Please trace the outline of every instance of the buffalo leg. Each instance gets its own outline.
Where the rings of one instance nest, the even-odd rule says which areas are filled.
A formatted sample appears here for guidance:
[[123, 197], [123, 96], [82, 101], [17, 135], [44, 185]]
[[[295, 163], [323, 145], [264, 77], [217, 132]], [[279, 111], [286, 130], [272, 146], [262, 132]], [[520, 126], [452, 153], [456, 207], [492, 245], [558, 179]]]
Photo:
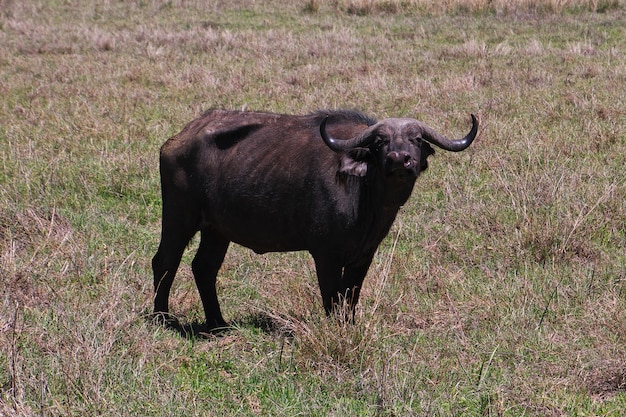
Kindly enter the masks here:
[[182, 229], [178, 229], [177, 225], [173, 227], [168, 226], [164, 221], [161, 240], [158, 250], [152, 260], [152, 265], [154, 277], [154, 289], [155, 293], [154, 302], [154, 314], [166, 318], [169, 309], [168, 305], [169, 295], [173, 281], [181, 260], [181, 258], [186, 246], [195, 233], [190, 229], [186, 232]]
[[171, 196], [164, 187], [163, 194], [162, 227], [160, 243], [157, 252], [152, 260], [152, 265], [154, 277], [154, 314], [163, 319], [169, 319], [168, 315], [169, 309], [168, 304], [171, 287], [185, 249], [191, 239], [199, 229], [200, 212], [194, 205], [187, 202], [178, 195]]
[[358, 302], [362, 284], [371, 264], [372, 257], [369, 257], [365, 263], [354, 266], [345, 266], [342, 279], [343, 289], [343, 295], [345, 298], [352, 320], [354, 319], [355, 308]]
[[205, 313], [206, 321], [206, 325], [211, 329], [225, 327], [226, 323], [222, 316], [217, 296], [216, 287], [216, 279], [218, 271], [222, 264], [230, 242], [222, 236], [207, 229], [201, 229], [201, 241], [199, 247], [192, 263], [192, 268], [195, 280], [202, 302]]
[[315, 254], [313, 255], [316, 267], [316, 271], [324, 308], [327, 315], [331, 315], [333, 309], [338, 306], [340, 299], [342, 268], [340, 260], [335, 256], [324, 254]]

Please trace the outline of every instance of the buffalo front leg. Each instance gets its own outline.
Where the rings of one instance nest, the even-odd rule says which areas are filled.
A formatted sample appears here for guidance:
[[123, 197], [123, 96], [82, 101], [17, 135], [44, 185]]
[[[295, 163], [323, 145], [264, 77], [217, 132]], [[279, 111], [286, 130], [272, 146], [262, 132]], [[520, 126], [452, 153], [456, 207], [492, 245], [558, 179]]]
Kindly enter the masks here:
[[192, 263], [192, 269], [197, 287], [200, 295], [204, 310], [206, 319], [206, 324], [209, 329], [213, 329], [226, 327], [227, 323], [222, 316], [217, 296], [216, 287], [217, 274], [222, 264], [230, 242], [219, 234], [207, 229], [201, 229], [201, 241], [199, 247]]
[[325, 254], [313, 254], [316, 267], [316, 271], [324, 308], [327, 315], [330, 315], [339, 305], [340, 300], [341, 284], [342, 270], [341, 259], [337, 255]]
[[358, 302], [360, 293], [364, 279], [369, 269], [372, 259], [370, 256], [365, 262], [357, 265], [349, 265], [344, 268], [342, 280], [343, 292], [342, 296], [345, 297], [346, 306], [348, 310], [346, 314], [350, 314], [349, 319], [354, 320], [355, 309]]

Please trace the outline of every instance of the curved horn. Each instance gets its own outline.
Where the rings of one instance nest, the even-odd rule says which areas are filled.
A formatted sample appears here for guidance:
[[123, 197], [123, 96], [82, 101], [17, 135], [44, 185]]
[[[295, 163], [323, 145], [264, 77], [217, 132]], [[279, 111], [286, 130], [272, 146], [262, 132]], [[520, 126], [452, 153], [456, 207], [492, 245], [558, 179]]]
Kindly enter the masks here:
[[320, 125], [320, 133], [324, 142], [329, 148], [335, 152], [341, 152], [355, 148], [367, 146], [373, 142], [376, 137], [375, 133], [378, 127], [378, 124], [371, 126], [359, 135], [351, 139], [343, 140], [334, 138], [327, 133], [326, 129], [326, 125], [329, 116], [327, 115], [322, 121]]
[[471, 114], [472, 122], [472, 127], [468, 135], [461, 139], [457, 140], [451, 140], [430, 128], [422, 124], [423, 134], [423, 139], [445, 150], [456, 152], [466, 149], [473, 141], [476, 138], [479, 124], [475, 115]]

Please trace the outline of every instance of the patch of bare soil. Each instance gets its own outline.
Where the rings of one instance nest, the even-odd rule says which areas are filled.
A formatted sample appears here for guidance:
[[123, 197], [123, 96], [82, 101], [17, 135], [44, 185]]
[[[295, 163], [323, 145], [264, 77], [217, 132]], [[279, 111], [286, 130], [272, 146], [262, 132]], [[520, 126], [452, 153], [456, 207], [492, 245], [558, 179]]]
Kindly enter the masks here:
[[594, 398], [600, 400], [609, 398], [621, 392], [626, 392], [626, 360], [607, 360], [593, 364], [591, 368], [583, 372], [581, 376], [584, 384]]

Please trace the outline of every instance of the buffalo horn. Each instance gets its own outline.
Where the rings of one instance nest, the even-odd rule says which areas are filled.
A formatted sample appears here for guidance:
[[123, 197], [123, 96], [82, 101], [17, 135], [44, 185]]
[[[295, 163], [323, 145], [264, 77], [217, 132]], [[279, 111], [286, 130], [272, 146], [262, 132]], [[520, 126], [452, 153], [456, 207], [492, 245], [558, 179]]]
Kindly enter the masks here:
[[477, 135], [478, 127], [478, 122], [476, 117], [472, 114], [471, 116], [472, 120], [472, 127], [468, 135], [461, 139], [457, 140], [453, 140], [449, 139], [425, 125], [421, 125], [423, 139], [430, 143], [435, 145], [445, 150], [456, 152], [466, 149], [473, 141]]
[[320, 133], [325, 144], [332, 150], [336, 152], [341, 152], [355, 148], [368, 146], [370, 144], [375, 140], [376, 136], [375, 132], [379, 125], [374, 125], [365, 130], [358, 136], [354, 138], [346, 140], [342, 140], [334, 138], [327, 133], [326, 128], [326, 124], [328, 119], [327, 115], [322, 121], [320, 127]]

